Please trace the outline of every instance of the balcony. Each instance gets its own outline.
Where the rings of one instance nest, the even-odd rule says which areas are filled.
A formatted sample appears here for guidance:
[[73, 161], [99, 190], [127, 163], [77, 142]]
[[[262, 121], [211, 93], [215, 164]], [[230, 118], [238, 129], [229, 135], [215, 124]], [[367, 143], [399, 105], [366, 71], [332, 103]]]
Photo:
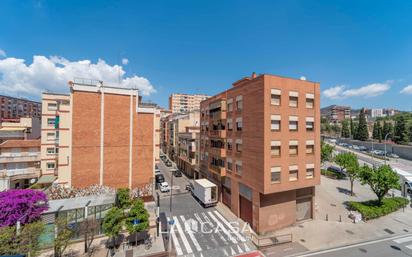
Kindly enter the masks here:
[[26, 167], [28, 168], [14, 169], [8, 169], [10, 170], [5, 169], [1, 169], [0, 172], [0, 177], [12, 177], [12, 179], [25, 178], [39, 177], [38, 176], [40, 172], [40, 169], [35, 167]]
[[209, 136], [211, 137], [226, 138], [226, 130], [210, 130], [209, 132]]
[[225, 176], [225, 168], [223, 167], [217, 166], [210, 164], [209, 167], [210, 170], [215, 173], [219, 174], [221, 176]]
[[40, 153], [25, 153], [21, 154], [14, 154], [4, 155], [0, 155], [0, 163], [9, 163], [28, 162], [33, 162], [40, 161]]
[[224, 157], [222, 158], [226, 157], [226, 149], [224, 148], [210, 147], [209, 150], [210, 154], [212, 154], [219, 157]]

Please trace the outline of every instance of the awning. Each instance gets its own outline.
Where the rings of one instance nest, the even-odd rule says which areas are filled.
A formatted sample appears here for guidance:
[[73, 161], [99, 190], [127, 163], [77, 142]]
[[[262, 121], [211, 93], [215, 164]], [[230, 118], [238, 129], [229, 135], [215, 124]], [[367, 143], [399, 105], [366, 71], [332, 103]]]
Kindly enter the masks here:
[[56, 176], [52, 175], [44, 175], [40, 177], [37, 182], [39, 184], [50, 184], [54, 182], [57, 178]]

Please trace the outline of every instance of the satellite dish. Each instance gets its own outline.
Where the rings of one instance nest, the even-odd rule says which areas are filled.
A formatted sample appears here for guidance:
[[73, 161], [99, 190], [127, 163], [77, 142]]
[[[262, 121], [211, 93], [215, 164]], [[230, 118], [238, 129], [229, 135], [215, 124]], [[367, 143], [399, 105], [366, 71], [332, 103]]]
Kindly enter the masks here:
[[35, 180], [37, 179], [33, 178], [31, 179], [30, 180], [30, 184], [33, 184], [37, 181]]
[[301, 76], [300, 79], [301, 80], [306, 81], [306, 77], [305, 76]]

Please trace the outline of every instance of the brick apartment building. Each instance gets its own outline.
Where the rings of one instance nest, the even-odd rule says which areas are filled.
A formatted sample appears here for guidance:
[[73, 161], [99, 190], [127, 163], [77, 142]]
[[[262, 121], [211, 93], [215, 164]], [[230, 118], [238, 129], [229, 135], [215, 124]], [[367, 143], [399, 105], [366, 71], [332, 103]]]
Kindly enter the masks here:
[[40, 117], [41, 113], [41, 103], [25, 99], [13, 97], [8, 96], [0, 95], [0, 120], [13, 119], [23, 117]]
[[200, 168], [201, 176], [209, 178], [220, 186], [220, 200], [231, 209], [234, 214], [251, 224], [252, 228], [259, 233], [271, 231], [293, 224], [297, 221], [313, 218], [315, 186], [320, 183], [320, 87], [318, 83], [264, 74], [259, 76], [253, 75], [235, 82], [231, 88], [206, 100], [201, 103]]
[[347, 106], [346, 106], [330, 105], [332, 106], [328, 106], [321, 109], [321, 116], [325, 118], [330, 123], [337, 124], [335, 123], [340, 123], [345, 120], [351, 118], [351, 107]]
[[197, 94], [193, 95], [189, 94], [183, 94], [173, 93], [169, 98], [169, 108], [172, 113], [184, 113], [189, 112], [195, 110], [199, 110], [200, 106], [200, 102], [208, 98], [209, 96], [201, 94]]
[[[150, 186], [153, 180], [155, 157], [155, 121], [157, 116], [156, 108], [149, 106], [143, 106], [137, 90], [105, 86], [101, 81], [80, 81], [69, 82], [71, 91], [69, 97], [69, 117], [61, 117], [59, 108], [53, 114], [48, 114], [50, 121], [44, 122], [45, 132], [65, 129], [56, 124], [67, 125], [69, 134], [68, 141], [68, 156], [64, 155], [65, 159], [60, 157], [60, 141], [54, 152], [59, 161], [43, 160], [42, 167], [52, 171], [58, 176], [57, 182], [70, 186], [82, 188], [95, 184], [105, 185], [115, 188], [126, 187], [133, 188]], [[61, 170], [61, 164], [68, 167], [67, 174]], [[54, 106], [51, 100], [48, 104]]]

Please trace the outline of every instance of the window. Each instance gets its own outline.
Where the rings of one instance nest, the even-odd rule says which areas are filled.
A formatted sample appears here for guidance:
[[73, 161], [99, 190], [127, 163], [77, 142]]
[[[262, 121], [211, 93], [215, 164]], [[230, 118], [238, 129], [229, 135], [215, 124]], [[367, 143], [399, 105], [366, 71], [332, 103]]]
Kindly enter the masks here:
[[55, 154], [55, 148], [53, 147], [51, 148], [47, 148], [47, 154]]
[[57, 103], [48, 103], [48, 107], [47, 105], [49, 111], [53, 111], [57, 110]]
[[47, 139], [48, 141], [52, 141], [55, 140], [55, 133], [51, 132], [48, 132], [47, 135]]
[[281, 168], [279, 167], [271, 167], [271, 182], [274, 183], [279, 183], [281, 178]]
[[306, 154], [313, 154], [314, 152], [314, 145], [306, 145]]
[[280, 141], [271, 141], [271, 156], [279, 157], [281, 153], [281, 150]]
[[54, 126], [55, 124], [55, 118], [48, 118], [47, 120], [47, 124], [50, 126]]
[[227, 123], [227, 125], [228, 131], [232, 131], [233, 129], [233, 124], [232, 120], [228, 120]]
[[289, 130], [292, 131], [298, 131], [298, 121], [292, 120], [290, 120], [289, 123]]
[[306, 121], [306, 131], [313, 131], [314, 129], [314, 122], [308, 121]]
[[242, 96], [237, 96], [236, 99], [236, 107], [238, 111], [241, 111], [243, 108], [243, 100]]
[[233, 110], [233, 99], [229, 99], [227, 102], [227, 108], [228, 112], [232, 112]]
[[228, 139], [227, 142], [227, 150], [232, 150], [233, 148], [233, 144], [231, 139]]
[[306, 178], [309, 179], [313, 178], [314, 176], [314, 164], [307, 164], [306, 167]]
[[240, 176], [242, 173], [242, 162], [241, 161], [237, 161], [236, 164], [236, 171]]
[[47, 165], [47, 169], [54, 169], [55, 167], [55, 163], [53, 162], [48, 162]]
[[237, 140], [236, 143], [236, 151], [238, 152], [242, 152], [242, 141], [241, 140]]
[[281, 102], [281, 91], [277, 89], [271, 89], [271, 105], [273, 105], [280, 106]]
[[242, 125], [243, 127], [242, 121], [241, 117], [240, 119], [239, 117], [236, 121], [236, 130], [238, 131], [242, 131]]
[[314, 99], [308, 98], [306, 98], [306, 108], [308, 108], [312, 109], [314, 106]]
[[296, 92], [290, 92], [289, 97], [289, 106], [292, 107], [298, 107], [298, 93]]
[[228, 171], [232, 171], [233, 169], [233, 165], [232, 160], [228, 158], [227, 161], [227, 167]]
[[271, 115], [271, 131], [280, 131], [281, 126], [280, 119], [280, 115]]
[[297, 165], [292, 165], [294, 166], [290, 166], [289, 169], [289, 181], [297, 181], [298, 179], [298, 169]]
[[294, 156], [296, 156], [298, 153], [298, 142], [296, 141], [290, 141], [289, 144], [289, 155]]

